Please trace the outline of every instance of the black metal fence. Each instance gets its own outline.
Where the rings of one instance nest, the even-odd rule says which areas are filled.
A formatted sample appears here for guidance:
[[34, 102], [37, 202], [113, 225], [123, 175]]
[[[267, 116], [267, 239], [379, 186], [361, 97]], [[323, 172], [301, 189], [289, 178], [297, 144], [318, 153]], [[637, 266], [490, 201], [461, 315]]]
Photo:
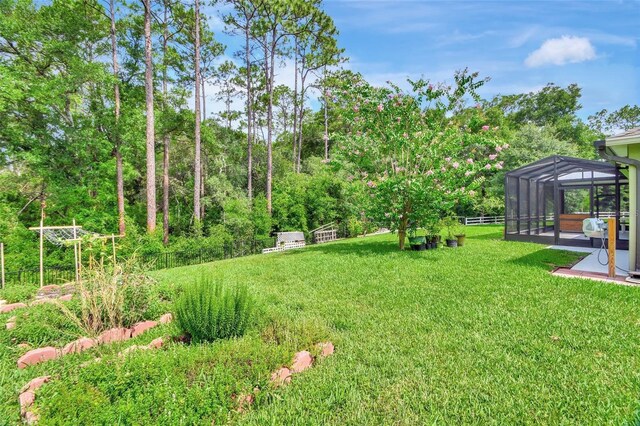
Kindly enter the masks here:
[[171, 268], [192, 265], [245, 256], [261, 253], [264, 248], [275, 246], [276, 239], [272, 237], [263, 239], [255, 239], [248, 241], [237, 241], [213, 247], [202, 247], [195, 249], [176, 251], [167, 251], [156, 253], [145, 254], [139, 257], [147, 269], [153, 270]]
[[[146, 269], [154, 270], [186, 266], [262, 253], [263, 248], [275, 247], [276, 237], [262, 238], [245, 241], [236, 241], [211, 247], [203, 247], [186, 250], [172, 251], [165, 251], [153, 253], [147, 253], [137, 256]], [[39, 268], [33, 269], [22, 269], [14, 271], [8, 270], [4, 273], [6, 284], [38, 285], [40, 281], [40, 273]], [[44, 266], [44, 284], [62, 284], [75, 280], [75, 272], [73, 266], [66, 267], [50, 266]]]
[[[157, 270], [205, 263], [219, 260], [228, 259], [262, 253], [265, 248], [276, 247], [276, 236], [267, 238], [235, 241], [214, 246], [208, 246], [184, 250], [168, 251], [141, 254], [137, 256], [146, 270]], [[62, 284], [73, 281], [75, 277], [75, 271], [72, 265], [68, 266], [44, 266], [44, 284]], [[7, 285], [15, 284], [40, 285], [40, 273], [38, 268], [22, 269], [14, 271], [8, 270], [4, 273]], [[345, 224], [339, 224], [337, 231], [337, 238], [347, 238], [349, 234]], [[311, 244], [316, 243], [310, 234], [306, 239]]]
[[[5, 278], [6, 284], [38, 285], [40, 282], [40, 270], [37, 268], [33, 269], [22, 269], [15, 271], [9, 270], [5, 271]], [[75, 272], [73, 266], [69, 267], [45, 267], [43, 271], [44, 277], [44, 284], [62, 284], [75, 280]]]

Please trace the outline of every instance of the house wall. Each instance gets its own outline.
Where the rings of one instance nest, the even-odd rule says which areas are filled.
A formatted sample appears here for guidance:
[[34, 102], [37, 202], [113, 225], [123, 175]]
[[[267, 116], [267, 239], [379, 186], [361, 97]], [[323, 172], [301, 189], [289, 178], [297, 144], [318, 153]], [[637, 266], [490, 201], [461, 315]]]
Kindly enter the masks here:
[[[637, 244], [636, 237], [636, 232], [638, 225], [638, 207], [637, 203], [638, 201], [636, 196], [637, 192], [637, 179], [636, 179], [638, 171], [636, 167], [629, 167], [629, 214], [630, 218], [629, 229], [629, 256], [630, 260], [635, 259], [636, 257]], [[628, 158], [640, 160], [640, 144], [634, 144], [632, 145], [628, 145]]]
[[[632, 267], [636, 258], [638, 243], [636, 236], [636, 232], [638, 225], [638, 217], [639, 209], [637, 197], [637, 175], [638, 171], [635, 166], [629, 165], [628, 171], [629, 187], [629, 265]], [[618, 157], [625, 157], [640, 161], [640, 139], [626, 141], [622, 143], [607, 140], [606, 144]], [[636, 269], [640, 269], [640, 265], [636, 265]]]

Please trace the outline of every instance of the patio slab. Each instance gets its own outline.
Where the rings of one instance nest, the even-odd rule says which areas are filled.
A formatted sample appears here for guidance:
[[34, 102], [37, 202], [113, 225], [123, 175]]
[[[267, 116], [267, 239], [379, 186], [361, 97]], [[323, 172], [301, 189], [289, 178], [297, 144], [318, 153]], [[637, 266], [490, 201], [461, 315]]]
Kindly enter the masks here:
[[[607, 254], [606, 250], [596, 249], [571, 268], [571, 270], [575, 271], [608, 274]], [[616, 250], [616, 257], [615, 261], [616, 265], [616, 275], [623, 276], [627, 276], [627, 272], [629, 269], [629, 254], [628, 250]]]
[[[583, 253], [587, 254], [587, 256], [570, 268], [561, 268], [565, 271], [571, 271], [574, 273], [601, 274], [608, 275], [607, 252], [598, 248], [563, 246], [554, 245], [547, 248]], [[628, 250], [616, 250], [616, 276], [627, 276], [627, 272], [629, 268], [629, 254]], [[601, 264], [600, 261], [606, 264]]]

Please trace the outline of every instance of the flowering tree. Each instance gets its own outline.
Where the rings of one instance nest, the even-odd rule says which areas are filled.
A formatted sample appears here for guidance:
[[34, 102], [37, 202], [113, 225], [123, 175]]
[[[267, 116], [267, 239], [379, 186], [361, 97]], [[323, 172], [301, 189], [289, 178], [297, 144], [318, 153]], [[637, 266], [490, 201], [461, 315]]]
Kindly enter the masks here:
[[460, 117], [468, 119], [469, 114], [455, 115], [467, 99], [479, 100], [475, 90], [487, 80], [477, 80], [477, 74], [470, 74], [466, 70], [455, 73], [455, 85], [431, 84], [427, 80], [409, 81], [411, 88], [407, 93], [391, 83], [385, 88], [373, 87], [362, 81], [351, 84], [333, 98], [343, 108], [343, 116], [351, 130], [337, 139], [338, 155], [336, 161], [342, 161], [345, 167], [355, 167], [353, 179], [361, 179], [368, 189], [370, 202], [367, 207], [367, 216], [390, 229], [398, 232], [400, 249], [404, 248], [407, 231], [419, 227], [433, 227], [440, 218], [451, 214], [457, 204], [471, 201], [485, 176], [493, 170], [502, 168], [502, 162], [497, 160], [500, 152], [509, 146], [498, 142], [495, 130], [486, 125], [479, 127], [460, 122]]

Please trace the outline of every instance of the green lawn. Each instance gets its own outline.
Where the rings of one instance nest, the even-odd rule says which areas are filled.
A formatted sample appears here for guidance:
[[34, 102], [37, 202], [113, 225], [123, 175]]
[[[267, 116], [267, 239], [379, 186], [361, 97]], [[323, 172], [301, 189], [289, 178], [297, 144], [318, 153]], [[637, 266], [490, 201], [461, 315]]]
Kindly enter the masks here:
[[[539, 245], [501, 241], [501, 227], [471, 227], [465, 248], [420, 252], [399, 252], [393, 235], [355, 239], [279, 254], [261, 255], [153, 273], [167, 293], [205, 273], [228, 283], [246, 284], [259, 302], [260, 317], [245, 338], [195, 347], [176, 342], [159, 351], [138, 353], [124, 360], [115, 355], [124, 346], [139, 342], [147, 343], [156, 336], [179, 333], [172, 325], [164, 326], [123, 345], [104, 347], [19, 371], [14, 366], [21, 351], [4, 328], [0, 333], [0, 422], [18, 423], [17, 390], [36, 375], [53, 374], [54, 380], [39, 391], [36, 402], [43, 425], [85, 422], [108, 424], [221, 424], [226, 422], [253, 424], [539, 424], [616, 424], [636, 422], [640, 387], [640, 289], [578, 279], [555, 278], [548, 273], [552, 266], [572, 263], [575, 254], [550, 250]], [[268, 384], [270, 372], [289, 361], [294, 352], [324, 339], [333, 340], [337, 352], [296, 377], [288, 387], [274, 390]], [[251, 410], [241, 414], [234, 410], [236, 396], [257, 387], [261, 389]], [[70, 340], [53, 332], [38, 337], [38, 344]], [[81, 363], [98, 356], [103, 360], [80, 368]]]

